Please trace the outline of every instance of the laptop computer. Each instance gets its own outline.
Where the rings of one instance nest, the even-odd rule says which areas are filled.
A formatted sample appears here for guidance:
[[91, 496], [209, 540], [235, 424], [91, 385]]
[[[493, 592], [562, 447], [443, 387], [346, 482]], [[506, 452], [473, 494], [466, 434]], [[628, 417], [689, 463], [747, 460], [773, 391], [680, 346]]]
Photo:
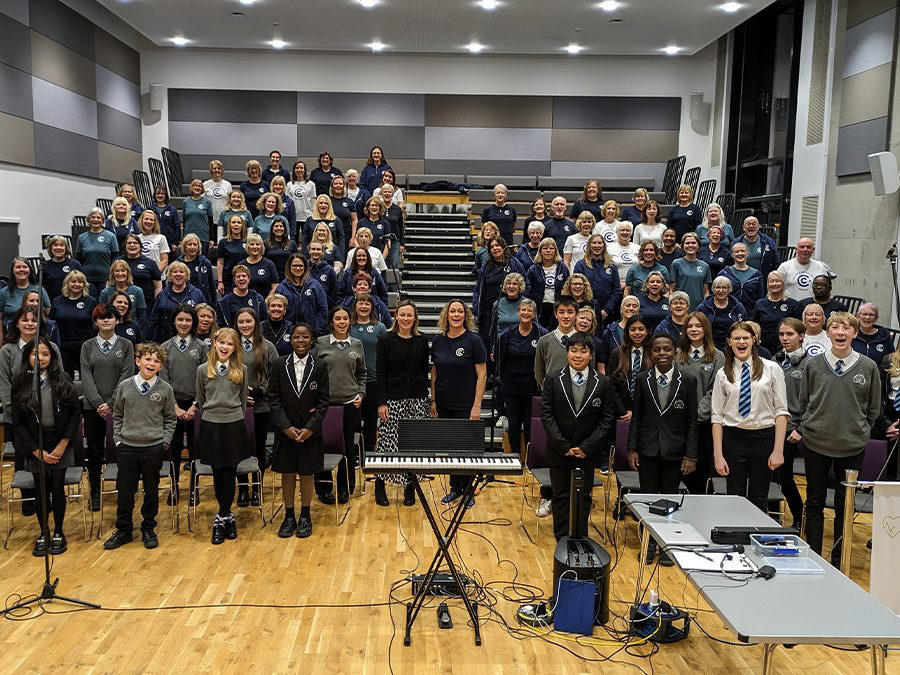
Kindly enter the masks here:
[[702, 535], [690, 524], [670, 522], [653, 522], [653, 529], [656, 534], [656, 538], [661, 541], [664, 546], [681, 546], [685, 547], [692, 546], [708, 546], [709, 542], [707, 538]]

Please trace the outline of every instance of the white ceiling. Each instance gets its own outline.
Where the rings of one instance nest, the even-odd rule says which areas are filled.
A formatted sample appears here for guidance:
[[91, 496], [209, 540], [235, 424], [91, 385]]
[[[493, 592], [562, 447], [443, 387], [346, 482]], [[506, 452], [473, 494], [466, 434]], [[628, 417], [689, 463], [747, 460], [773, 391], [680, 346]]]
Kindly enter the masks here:
[[[726, 13], [718, 7], [727, 0], [621, 0], [621, 7], [610, 13], [598, 8], [599, 0], [505, 0], [493, 11], [484, 11], [475, 0], [379, 0], [374, 8], [366, 9], [356, 0], [256, 0], [249, 6], [233, 0], [97, 0], [158, 46], [171, 46], [171, 37], [180, 36], [190, 39], [190, 47], [272, 49], [267, 43], [275, 37], [288, 43], [286, 49], [326, 51], [367, 51], [373, 39], [386, 44], [385, 52], [440, 53], [466, 53], [465, 46], [474, 40], [485, 46], [483, 54], [565, 54], [563, 47], [573, 42], [585, 47], [581, 54], [658, 55], [667, 44], [682, 47], [682, 54], [694, 54], [766, 6], [773, 0], [739, 0], [743, 7], [735, 13]], [[232, 16], [233, 12], [243, 12], [243, 17]]]

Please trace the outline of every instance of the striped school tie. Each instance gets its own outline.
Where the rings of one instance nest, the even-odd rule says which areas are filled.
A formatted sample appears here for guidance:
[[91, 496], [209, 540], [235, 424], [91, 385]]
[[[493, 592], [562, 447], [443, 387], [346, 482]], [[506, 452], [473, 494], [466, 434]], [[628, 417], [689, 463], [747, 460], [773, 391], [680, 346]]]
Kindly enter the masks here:
[[743, 363], [741, 371], [741, 378], [738, 410], [741, 416], [746, 418], [751, 413], [751, 384], [750, 369], [748, 363]]
[[633, 349], [632, 358], [632, 366], [628, 384], [629, 391], [632, 396], [634, 395], [636, 387], [636, 379], [641, 366], [641, 352], [637, 349]]
[[837, 360], [834, 370], [835, 374], [839, 376], [843, 374], [844, 370], [843, 368], [844, 364], [843, 360]]
[[898, 391], [897, 393], [896, 391], [893, 401], [893, 406], [895, 411], [899, 413], [900, 413], [900, 391]]

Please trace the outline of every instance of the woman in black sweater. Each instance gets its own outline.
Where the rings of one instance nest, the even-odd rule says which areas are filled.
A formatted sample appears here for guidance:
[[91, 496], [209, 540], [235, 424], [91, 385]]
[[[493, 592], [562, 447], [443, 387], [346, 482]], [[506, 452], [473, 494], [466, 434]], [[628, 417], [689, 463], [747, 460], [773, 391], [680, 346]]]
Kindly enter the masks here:
[[[378, 437], [376, 452], [398, 452], [398, 423], [400, 419], [423, 419], [431, 416], [428, 391], [429, 349], [427, 338], [418, 330], [418, 309], [411, 300], [404, 300], [399, 303], [396, 313], [396, 319], [390, 330], [379, 338], [376, 348], [378, 409], [378, 414], [382, 424]], [[415, 502], [414, 490], [409, 474], [386, 474], [377, 476], [375, 486], [375, 501], [380, 506], [389, 506], [389, 501], [385, 489], [385, 480], [405, 485], [404, 505], [412, 506]]]

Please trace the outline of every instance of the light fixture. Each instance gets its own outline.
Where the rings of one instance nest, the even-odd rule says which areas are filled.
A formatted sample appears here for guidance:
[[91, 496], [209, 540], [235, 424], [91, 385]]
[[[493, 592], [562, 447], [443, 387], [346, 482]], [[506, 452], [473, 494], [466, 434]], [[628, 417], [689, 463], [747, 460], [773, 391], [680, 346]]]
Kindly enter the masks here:
[[239, 0], [240, 2], [240, 4], [247, 6], [254, 4], [255, 0]]
[[379, 52], [385, 49], [386, 45], [381, 42], [376, 40], [370, 43], [370, 47], [373, 52]]
[[288, 44], [281, 39], [275, 38], [268, 43], [275, 49], [283, 49]]
[[604, 0], [598, 4], [598, 7], [604, 11], [609, 12], [615, 11], [617, 9], [621, 6], [621, 3], [616, 0]]
[[170, 39], [173, 44], [177, 46], [184, 46], [188, 44], [189, 40], [181, 36], [177, 36]]
[[484, 45], [474, 41], [465, 46], [467, 50], [472, 53], [479, 53], [484, 49]]
[[728, 13], [734, 13], [738, 11], [742, 8], [741, 4], [737, 2], [730, 1], [720, 6], [720, 9]]
[[377, 4], [377, 0], [359, 0], [359, 4], [365, 8], [373, 8]]
[[673, 55], [678, 54], [683, 48], [675, 45], [667, 45], [662, 51], [669, 55]]
[[501, 3], [497, 0], [479, 0], [479, 4], [482, 9], [489, 11], [496, 9]]
[[583, 50], [583, 47], [577, 44], [571, 43], [564, 48], [568, 53], [573, 55], [578, 53]]

